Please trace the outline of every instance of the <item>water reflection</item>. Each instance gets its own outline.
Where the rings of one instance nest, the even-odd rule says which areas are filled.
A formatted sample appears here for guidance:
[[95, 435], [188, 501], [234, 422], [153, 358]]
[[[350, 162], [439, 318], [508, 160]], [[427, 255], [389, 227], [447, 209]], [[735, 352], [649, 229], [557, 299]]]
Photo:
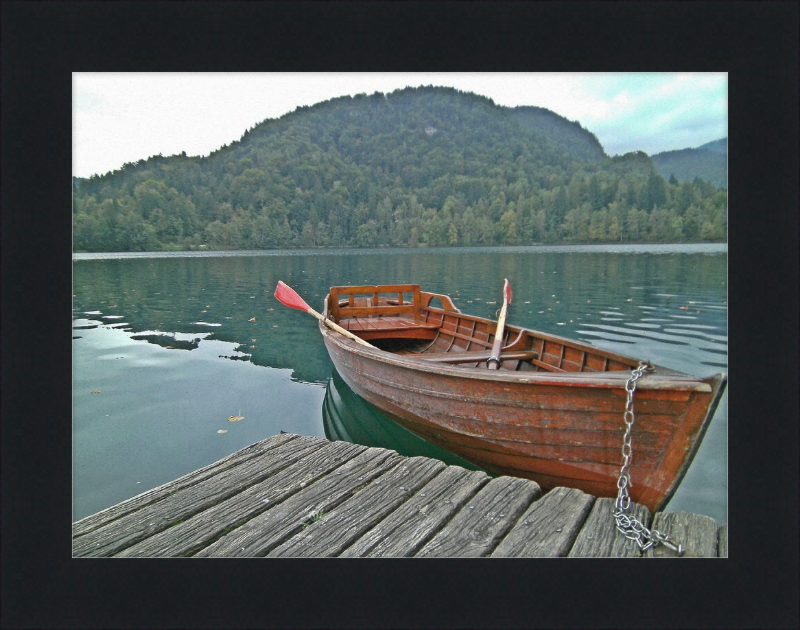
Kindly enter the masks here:
[[[75, 476], [76, 497], [121, 476], [119, 470], [138, 471], [153, 447], [153, 435], [136, 433], [146, 409], [154, 417], [169, 417], [177, 411], [187, 419], [180, 430], [168, 423], [159, 427], [159, 445], [174, 444], [159, 461], [161, 483], [197, 467], [198, 461], [185, 456], [187, 429], [205, 418], [214, 400], [227, 401], [232, 387], [242, 389], [241, 399], [216, 409], [214, 417], [228, 417], [242, 406], [249, 409], [240, 433], [260, 414], [270, 421], [247, 436], [253, 442], [279, 430], [312, 435], [325, 433], [365, 444], [382, 446], [410, 454], [425, 454], [416, 438], [349, 392], [334, 372], [313, 318], [283, 306], [272, 296], [278, 279], [288, 283], [317, 311], [332, 284], [419, 283], [425, 290], [449, 294], [463, 312], [492, 318], [499, 306], [504, 277], [511, 281], [515, 297], [508, 315], [513, 324], [574, 338], [702, 377], [727, 370], [727, 254], [724, 246], [691, 246], [528, 247], [495, 249], [357, 250], [148, 255], [78, 255], [73, 264], [75, 448], [87, 470], [94, 467], [91, 481]], [[672, 503], [685, 496], [680, 508], [726, 520], [727, 464], [727, 391], [696, 459]], [[125, 447], [109, 449], [83, 428], [95, 421], [98, 404], [106, 405], [102, 418], [125, 417], [108, 428], [109, 436], [126, 435]], [[138, 361], [102, 360], [106, 352], [95, 345], [100, 337], [123, 345]], [[191, 449], [215, 443], [208, 457], [222, 457], [216, 424]], [[310, 397], [327, 390], [326, 402], [307, 412]], [[125, 385], [125, 395], [113, 393], [117, 383]], [[225, 437], [235, 451], [233, 428]], [[171, 365], [170, 371], [160, 372], [154, 366]], [[147, 371], [132, 372], [137, 365], [148, 365]], [[144, 491], [147, 480], [132, 490]], [[83, 394], [100, 388], [102, 395]]]
[[422, 439], [396, 423], [371, 404], [360, 397], [346, 384], [335, 369], [328, 382], [322, 409], [325, 435], [329, 440], [339, 440], [363, 445], [390, 449], [406, 456], [424, 456], [438, 459], [448, 464], [457, 465], [473, 470], [481, 470], [467, 461]]

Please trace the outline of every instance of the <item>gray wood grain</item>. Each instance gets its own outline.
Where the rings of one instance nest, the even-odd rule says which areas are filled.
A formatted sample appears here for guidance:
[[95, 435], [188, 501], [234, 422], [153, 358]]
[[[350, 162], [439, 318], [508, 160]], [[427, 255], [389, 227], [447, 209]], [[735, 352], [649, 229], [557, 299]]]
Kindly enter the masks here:
[[72, 538], [84, 535], [110, 522], [162, 499], [177, 491], [199, 482], [215, 475], [246, 460], [263, 455], [275, 448], [299, 436], [292, 434], [277, 434], [251, 445], [213, 463], [167, 483], [142, 493], [75, 522], [72, 527]]
[[491, 480], [469, 501], [454, 516], [452, 520], [417, 553], [415, 557], [481, 557], [489, 555], [521, 515], [537, 497], [541, 496], [541, 489], [535, 482], [513, 477], [500, 477]]
[[594, 497], [576, 489], [559, 487], [551, 490], [540, 499], [533, 503], [492, 553], [492, 557], [554, 557], [565, 556], [569, 551], [588, 515], [594, 501]]
[[[717, 557], [718, 551], [718, 524], [714, 519], [707, 516], [683, 512], [661, 512], [655, 515], [652, 529], [656, 530], [663, 534], [669, 535], [674, 543], [680, 543], [685, 549], [683, 557]], [[644, 557], [678, 557], [677, 553], [662, 544], [649, 549], [644, 553]]]
[[163, 498], [73, 540], [73, 553], [75, 557], [112, 555], [187, 518], [224, 500], [266, 478], [277, 473], [312, 452], [321, 448], [324, 443], [315, 438], [297, 437], [272, 450], [272, 457], [254, 457], [245, 460], [197, 483], [179, 489]]
[[252, 557], [265, 555], [313, 522], [315, 518], [328, 513], [351, 496], [360, 488], [396, 465], [402, 458], [396, 452], [378, 448], [369, 448], [322, 478], [266, 512], [248, 521], [241, 526], [226, 534], [209, 546], [199, 551], [194, 557]]
[[275, 506], [364, 451], [368, 447], [342, 442], [325, 443], [320, 449], [294, 463], [279, 474], [268, 478], [178, 524], [123, 550], [115, 557], [168, 557], [193, 555], [229, 531]]
[[346, 547], [376, 524], [385, 516], [405, 502], [432, 478], [447, 467], [444, 463], [430, 458], [414, 457], [402, 461], [389, 471], [371, 482], [325, 516], [310, 525], [267, 554], [271, 557], [330, 557], [339, 555]]
[[[311, 437], [284, 434], [268, 438], [188, 475], [76, 522], [73, 526], [73, 555], [83, 556], [150, 557], [188, 556], [205, 557], [249, 556], [432, 557], [533, 557], [550, 556], [591, 557], [638, 557], [639, 547], [615, 529], [612, 499], [596, 499], [575, 489], [556, 488], [541, 498], [541, 489], [532, 481], [510, 477], [489, 478], [485, 473], [448, 465], [429, 458], [405, 458], [392, 451]], [[728, 557], [728, 528], [705, 516], [685, 513], [658, 513], [652, 521], [645, 507], [633, 504], [630, 511], [648, 527], [669, 535], [686, 548], [686, 557]], [[673, 557], [677, 554], [661, 544], [645, 552], [643, 557]]]
[[719, 530], [718, 556], [726, 558], [728, 557], [728, 524], [724, 523]]
[[489, 481], [489, 476], [481, 471], [470, 471], [457, 466], [449, 466], [393, 512], [358, 539], [339, 556], [342, 557], [406, 557], [414, 555], [447, 521]]
[[[597, 498], [585, 523], [568, 554], [569, 557], [618, 558], [627, 558], [642, 557], [642, 552], [636, 542], [627, 538], [617, 530], [614, 515], [615, 499], [607, 498]], [[645, 506], [632, 503], [627, 513], [640, 521], [645, 527], [649, 528], [653, 517]]]

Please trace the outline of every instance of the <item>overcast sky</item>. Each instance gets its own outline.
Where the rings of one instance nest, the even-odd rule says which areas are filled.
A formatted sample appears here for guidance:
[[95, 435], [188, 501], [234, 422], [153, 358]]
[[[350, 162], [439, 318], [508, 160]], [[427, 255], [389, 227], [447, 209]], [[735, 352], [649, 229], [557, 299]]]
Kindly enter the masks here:
[[184, 151], [189, 155], [205, 155], [241, 138], [245, 131], [262, 121], [279, 117], [303, 105], [311, 105], [340, 96], [379, 92], [389, 93], [399, 88], [427, 85], [452, 87], [491, 98], [496, 104], [511, 107], [525, 105], [544, 107], [577, 122], [597, 136], [609, 156], [640, 150], [649, 154], [697, 146], [727, 136], [727, 73], [712, 73], [282, 73], [74, 73], [73, 78], [73, 175], [84, 177], [104, 173], [159, 153], [167, 157]]

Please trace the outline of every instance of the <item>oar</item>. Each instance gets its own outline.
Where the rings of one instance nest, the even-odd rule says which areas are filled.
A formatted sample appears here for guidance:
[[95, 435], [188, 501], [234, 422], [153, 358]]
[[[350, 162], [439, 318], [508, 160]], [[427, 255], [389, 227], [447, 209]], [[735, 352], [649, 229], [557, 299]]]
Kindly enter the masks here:
[[307, 312], [322, 322], [328, 327], [353, 340], [365, 346], [374, 348], [374, 346], [333, 322], [314, 310], [290, 287], [281, 281], [279, 281], [274, 294], [279, 301], [286, 306]]
[[503, 294], [503, 303], [498, 320], [494, 342], [491, 351], [491, 355], [487, 362], [488, 369], [493, 370], [499, 369], [501, 362], [499, 358], [502, 346], [502, 342], [508, 305], [512, 302], [512, 294], [509, 282], [505, 278]]

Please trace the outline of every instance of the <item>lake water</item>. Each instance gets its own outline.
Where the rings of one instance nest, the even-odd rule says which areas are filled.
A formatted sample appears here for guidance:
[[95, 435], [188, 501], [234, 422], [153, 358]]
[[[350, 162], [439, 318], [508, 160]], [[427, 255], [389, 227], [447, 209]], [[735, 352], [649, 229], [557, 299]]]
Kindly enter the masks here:
[[[727, 371], [727, 247], [723, 245], [623, 245], [599, 246], [448, 249], [312, 250], [249, 252], [114, 254], [75, 254], [73, 268], [73, 519], [78, 519], [206, 465], [281, 430], [392, 448], [403, 454], [439, 457], [450, 463], [469, 464], [407, 433], [349, 390], [334, 372], [312, 316], [282, 306], [272, 295], [279, 279], [288, 283], [317, 311], [332, 284], [420, 283], [424, 290], [449, 294], [463, 312], [492, 318], [499, 307], [504, 277], [510, 280], [514, 296], [508, 317], [512, 323], [575, 338], [700, 376]], [[692, 511], [727, 522], [727, 397], [725, 393], [689, 473], [666, 509]]]

